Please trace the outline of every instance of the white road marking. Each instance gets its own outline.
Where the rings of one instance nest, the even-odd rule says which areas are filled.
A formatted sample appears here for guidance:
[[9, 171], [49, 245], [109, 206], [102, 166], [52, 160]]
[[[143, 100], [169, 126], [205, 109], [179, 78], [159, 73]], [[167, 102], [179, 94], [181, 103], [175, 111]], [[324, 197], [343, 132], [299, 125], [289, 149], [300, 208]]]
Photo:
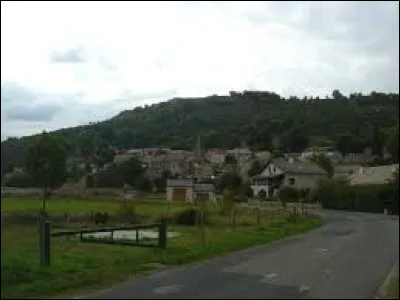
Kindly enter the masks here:
[[167, 294], [175, 292], [181, 289], [182, 287], [182, 285], [170, 285], [166, 286], [161, 286], [153, 290], [154, 293], [157, 294]]
[[264, 275], [264, 279], [263, 277], [260, 281], [260, 283], [270, 283], [279, 275], [275, 273], [269, 273]]
[[323, 278], [326, 279], [332, 278], [334, 275], [333, 276], [333, 271], [330, 269], [325, 269], [323, 272]]
[[315, 251], [319, 253], [324, 253], [328, 251], [328, 249], [324, 248], [316, 248]]
[[304, 293], [310, 291], [311, 288], [310, 287], [306, 285], [303, 285], [299, 287], [299, 291], [300, 293]]
[[240, 266], [241, 265], [234, 265], [236, 266], [231, 266], [224, 268], [223, 267], [223, 272], [237, 272], [239, 270]]

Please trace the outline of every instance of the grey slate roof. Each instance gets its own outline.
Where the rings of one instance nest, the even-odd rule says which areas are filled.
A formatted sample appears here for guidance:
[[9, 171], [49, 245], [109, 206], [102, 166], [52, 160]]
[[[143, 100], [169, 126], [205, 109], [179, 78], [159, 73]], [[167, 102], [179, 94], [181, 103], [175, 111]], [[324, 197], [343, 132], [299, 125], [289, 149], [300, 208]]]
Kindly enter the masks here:
[[194, 190], [196, 191], [200, 191], [205, 192], [214, 191], [214, 185], [212, 184], [194, 184]]
[[194, 191], [201, 191], [205, 192], [214, 191], [214, 185], [212, 184], [207, 184], [195, 183], [190, 179], [168, 179], [167, 182], [167, 187], [193, 187]]
[[349, 174], [353, 172], [358, 171], [362, 165], [358, 164], [350, 165], [343, 165], [339, 164], [334, 167], [334, 173], [337, 174]]
[[169, 187], [192, 187], [193, 185], [193, 181], [189, 179], [168, 179], [166, 184], [168, 188]]
[[279, 167], [283, 172], [287, 173], [302, 174], [306, 174], [325, 175], [326, 173], [324, 170], [315, 163], [311, 161], [296, 161], [290, 162], [282, 158], [278, 158], [271, 161], [271, 163], [272, 163]]

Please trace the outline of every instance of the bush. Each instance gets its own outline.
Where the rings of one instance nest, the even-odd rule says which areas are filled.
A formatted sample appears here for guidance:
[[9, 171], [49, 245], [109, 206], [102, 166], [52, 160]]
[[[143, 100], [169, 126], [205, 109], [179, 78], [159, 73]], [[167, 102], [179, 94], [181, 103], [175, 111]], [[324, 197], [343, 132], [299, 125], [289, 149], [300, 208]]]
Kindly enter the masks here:
[[92, 174], [88, 174], [85, 179], [86, 186], [90, 188], [90, 187], [94, 187], [95, 186], [94, 181], [94, 176]]
[[267, 198], [267, 194], [264, 190], [260, 190], [257, 195], [258, 197], [261, 201], [265, 201]]
[[297, 202], [299, 199], [301, 195], [300, 194], [300, 190], [297, 189], [292, 187], [282, 187], [279, 192], [279, 197], [281, 201], [285, 203], [288, 202]]
[[96, 212], [94, 215], [94, 221], [96, 225], [106, 225], [109, 219], [109, 214], [106, 212], [102, 213], [100, 212]]
[[392, 190], [391, 186], [387, 184], [379, 185], [369, 185], [349, 186], [346, 182], [339, 180], [332, 179], [330, 180], [322, 180], [312, 195], [313, 200], [321, 203], [323, 208], [328, 209], [332, 209], [353, 211], [377, 213], [383, 213], [385, 206], [392, 194], [391, 190]]
[[142, 217], [138, 214], [136, 212], [134, 206], [124, 203], [120, 205], [117, 211], [117, 212], [118, 219], [122, 219], [125, 222], [127, 222], [131, 224], [138, 224], [142, 222]]
[[234, 206], [234, 201], [235, 201], [234, 197], [235, 195], [233, 191], [228, 189], [224, 190], [222, 199], [220, 201], [220, 211], [219, 211], [221, 215], [226, 215], [230, 213], [231, 213], [232, 209]]
[[[199, 209], [191, 208], [177, 213], [173, 218], [174, 223], [181, 225], [184, 225], [193, 226], [201, 222], [201, 212]], [[207, 224], [208, 218], [208, 212], [207, 214], [205, 210], [204, 212], [203, 219], [204, 224]]]
[[32, 176], [25, 172], [20, 172], [18, 173], [14, 173], [5, 177], [4, 182], [4, 186], [7, 187], [13, 187], [26, 188], [35, 187], [39, 186], [34, 182]]
[[139, 190], [145, 192], [149, 192], [152, 190], [153, 186], [152, 182], [146, 177], [142, 176], [143, 177], [138, 178], [135, 183], [135, 187]]
[[116, 169], [106, 169], [108, 170], [103, 170], [96, 174], [96, 185], [99, 187], [107, 187], [122, 188], [124, 185], [124, 181], [121, 175], [118, 173]]
[[252, 198], [254, 196], [253, 191], [251, 187], [248, 183], [242, 185], [242, 193], [248, 198]]

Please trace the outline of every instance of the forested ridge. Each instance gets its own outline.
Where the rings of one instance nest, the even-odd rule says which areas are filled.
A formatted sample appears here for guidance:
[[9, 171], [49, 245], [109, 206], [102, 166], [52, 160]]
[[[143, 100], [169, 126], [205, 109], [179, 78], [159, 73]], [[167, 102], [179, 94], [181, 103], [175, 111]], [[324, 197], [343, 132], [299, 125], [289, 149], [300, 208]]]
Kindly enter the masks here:
[[[356, 93], [346, 96], [335, 90], [331, 96], [323, 98], [301, 98], [293, 97], [285, 98], [271, 92], [246, 91], [242, 92], [232, 92], [227, 96], [212, 96], [201, 98], [176, 98], [165, 102], [124, 111], [109, 120], [87, 125], [53, 131], [52, 135], [62, 139], [65, 144], [69, 156], [87, 157], [93, 155], [99, 155], [111, 147], [122, 149], [145, 147], [170, 147], [176, 149], [193, 149], [197, 136], [201, 136], [202, 148], [231, 148], [238, 147], [244, 143], [254, 149], [265, 149], [289, 152], [298, 152], [311, 145], [334, 147], [343, 153], [360, 152], [369, 146], [378, 156], [384, 147], [398, 147], [399, 95], [373, 92], [367, 95]], [[19, 138], [10, 138], [1, 143], [1, 161], [2, 173], [10, 171], [15, 167], [24, 166], [27, 146], [36, 136]], [[393, 141], [397, 133], [397, 142]]]

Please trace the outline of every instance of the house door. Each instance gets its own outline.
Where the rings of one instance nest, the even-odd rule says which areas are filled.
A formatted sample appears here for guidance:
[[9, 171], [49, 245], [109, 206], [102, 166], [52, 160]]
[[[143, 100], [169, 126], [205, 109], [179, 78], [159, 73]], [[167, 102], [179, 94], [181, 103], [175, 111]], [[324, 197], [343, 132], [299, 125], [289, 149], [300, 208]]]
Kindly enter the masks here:
[[186, 201], [186, 189], [184, 188], [174, 188], [173, 191], [172, 199], [175, 201]]

